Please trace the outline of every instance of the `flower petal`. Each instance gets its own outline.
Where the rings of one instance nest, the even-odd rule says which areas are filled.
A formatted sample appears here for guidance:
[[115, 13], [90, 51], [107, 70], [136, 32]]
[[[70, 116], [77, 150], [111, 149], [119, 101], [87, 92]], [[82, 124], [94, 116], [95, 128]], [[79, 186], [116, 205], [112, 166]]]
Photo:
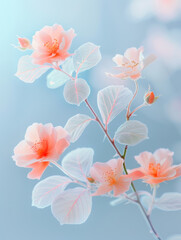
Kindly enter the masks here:
[[113, 186], [107, 185], [108, 184], [103, 184], [99, 186], [95, 193], [92, 194], [92, 196], [96, 196], [103, 195], [109, 192], [113, 189]]
[[131, 183], [132, 179], [125, 175], [123, 176], [121, 176], [118, 181], [117, 181], [115, 185], [113, 185], [113, 188], [114, 196], [118, 196], [118, 195], [123, 193], [129, 190]]
[[112, 174], [112, 170], [110, 166], [108, 164], [104, 163], [96, 162], [90, 170], [90, 174], [92, 178], [96, 181], [104, 183], [106, 180], [106, 179], [105, 172], [106, 174], [106, 175], [110, 175]]
[[49, 164], [49, 162], [38, 162], [34, 163], [28, 166], [29, 168], [33, 168], [31, 172], [28, 174], [28, 178], [33, 179], [40, 179], [43, 173], [48, 166]]

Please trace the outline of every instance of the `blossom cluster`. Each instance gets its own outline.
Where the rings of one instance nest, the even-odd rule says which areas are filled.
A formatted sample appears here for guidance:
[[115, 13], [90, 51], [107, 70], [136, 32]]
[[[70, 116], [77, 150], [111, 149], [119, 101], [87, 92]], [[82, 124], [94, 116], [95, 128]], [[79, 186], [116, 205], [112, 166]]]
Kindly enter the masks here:
[[[131, 118], [135, 112], [154, 103], [158, 98], [150, 88], [143, 98], [143, 103], [131, 111], [131, 105], [138, 92], [138, 81], [141, 77], [144, 69], [157, 58], [153, 54], [146, 58], [143, 56], [144, 48], [128, 48], [123, 55], [117, 54], [113, 58], [118, 73], [106, 73], [107, 76], [118, 78], [118, 84], [109, 86], [100, 90], [97, 95], [97, 105], [102, 119], [100, 119], [87, 100], [90, 93], [90, 88], [86, 80], [79, 77], [80, 73], [90, 69], [99, 63], [101, 59], [100, 47], [89, 42], [82, 45], [72, 53], [69, 52], [72, 41], [76, 35], [73, 29], [65, 31], [62, 26], [56, 24], [52, 26], [46, 26], [34, 34], [32, 42], [25, 38], [19, 38], [19, 49], [25, 51], [32, 51], [31, 55], [26, 55], [20, 58], [16, 75], [21, 80], [27, 83], [32, 83], [47, 71], [51, 69], [47, 76], [47, 87], [53, 89], [64, 85], [63, 95], [67, 102], [78, 106], [83, 102], [87, 105], [93, 117], [83, 114], [77, 114], [69, 118], [65, 126], [54, 126], [50, 123], [46, 124], [34, 123], [28, 127], [24, 139], [14, 149], [13, 159], [17, 166], [32, 169], [28, 175], [29, 179], [40, 179], [48, 166], [53, 165], [59, 168], [62, 174], [48, 177], [35, 184], [32, 195], [32, 204], [40, 209], [51, 205], [52, 213], [61, 224], [79, 224], [85, 222], [90, 214], [92, 205], [92, 197], [102, 195], [116, 198], [111, 204], [116, 205], [124, 200], [135, 203], [141, 206], [147, 219], [151, 222], [149, 218], [154, 207], [164, 210], [170, 210], [168, 206], [172, 205], [172, 210], [181, 210], [181, 204], [177, 204], [181, 198], [181, 193], [167, 193], [156, 200], [155, 191], [162, 182], [171, 180], [181, 176], [181, 165], [173, 165], [173, 152], [165, 148], [161, 148], [152, 153], [145, 151], [134, 157], [140, 167], [133, 169], [126, 169], [126, 154], [128, 147], [135, 145], [148, 138], [148, 129], [146, 124]], [[58, 162], [63, 152], [68, 150], [73, 143], [77, 141], [91, 121], [98, 122], [116, 153], [114, 157], [106, 162], [93, 162], [94, 152], [93, 148], [78, 148], [67, 153], [59, 164]], [[117, 129], [112, 138], [108, 132], [108, 126], [124, 109], [126, 113], [126, 120]], [[153, 188], [153, 196], [148, 192], [135, 190], [134, 181], [142, 180]], [[123, 85], [119, 85], [119, 79], [131, 79], [135, 84], [135, 93]], [[120, 145], [124, 145], [124, 152], [119, 151]], [[132, 187], [133, 193], [128, 192]], [[161, 239], [156, 233], [157, 239]]]

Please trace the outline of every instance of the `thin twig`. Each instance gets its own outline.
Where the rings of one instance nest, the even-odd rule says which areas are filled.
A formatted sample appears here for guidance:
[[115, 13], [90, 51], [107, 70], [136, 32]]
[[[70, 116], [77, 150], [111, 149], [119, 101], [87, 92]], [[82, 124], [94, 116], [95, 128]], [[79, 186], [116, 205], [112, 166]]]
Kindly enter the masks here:
[[[124, 154], [122, 156], [121, 154], [116, 146], [114, 142], [114, 140], [112, 140], [107, 131], [103, 125], [99, 118], [91, 106], [88, 102], [87, 98], [85, 101], [85, 102], [88, 107], [92, 113], [95, 117], [96, 120], [99, 124], [102, 129], [106, 135], [108, 139], [120, 157], [124, 159], [125, 160], [125, 158], [128, 146], [126, 145], [124, 150]], [[151, 221], [144, 208], [140, 201], [138, 194], [134, 185], [132, 181], [131, 186], [132, 188], [135, 193], [137, 199], [137, 203], [142, 211], [143, 215], [144, 215], [146, 220], [152, 231], [157, 239], [157, 240], [161, 240], [161, 239], [154, 228]], [[126, 169], [125, 161], [123, 163], [123, 167], [126, 174], [128, 174], [127, 167]], [[133, 100], [136, 95], [136, 93], [132, 100], [133, 102]], [[136, 91], [137, 93], [137, 90]], [[130, 105], [131, 107], [131, 104]]]

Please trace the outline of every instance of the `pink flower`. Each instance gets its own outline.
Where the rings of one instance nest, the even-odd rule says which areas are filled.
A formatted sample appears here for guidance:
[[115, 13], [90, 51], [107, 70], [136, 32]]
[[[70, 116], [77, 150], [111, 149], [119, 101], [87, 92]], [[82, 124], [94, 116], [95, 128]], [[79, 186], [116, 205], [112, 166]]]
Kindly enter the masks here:
[[58, 160], [60, 156], [63, 152], [69, 145], [68, 135], [66, 131], [62, 127], [58, 126], [59, 127], [53, 127], [51, 123], [43, 125], [43, 124], [34, 123], [33, 125], [29, 126], [26, 132], [25, 136], [25, 140], [21, 141], [14, 149], [14, 153], [13, 160], [16, 161], [16, 165], [20, 167], [30, 168], [34, 169], [28, 174], [28, 178], [35, 179], [39, 179], [49, 164], [51, 160], [56, 161]]
[[21, 50], [25, 50], [33, 48], [32, 47], [30, 41], [28, 39], [19, 37], [18, 39], [20, 46], [21, 47], [17, 47]]
[[[144, 152], [140, 154], [141, 155], [135, 157], [136, 161], [141, 165], [141, 167], [133, 170], [131, 172], [132, 175], [135, 175], [135, 179], [137, 178], [143, 178], [146, 183], [153, 184], [158, 184], [165, 181], [171, 180], [180, 176], [181, 176], [181, 165], [177, 165], [177, 166], [173, 165], [172, 167], [173, 160], [172, 155], [173, 157], [173, 152], [172, 152], [167, 149], [158, 149], [158, 150], [153, 153], [153, 154], [149, 152]], [[142, 177], [141, 176], [142, 173]]]
[[132, 80], [136, 80], [140, 78], [141, 77], [141, 73], [144, 68], [156, 59], [157, 58], [153, 55], [149, 55], [146, 59], [143, 57], [143, 53], [144, 49], [145, 48], [141, 47], [139, 49], [132, 47], [133, 48], [128, 48], [124, 54], [124, 55], [117, 54], [113, 59], [113, 60], [117, 65], [117, 69], [121, 71], [119, 74], [113, 74], [107, 73], [108, 76], [114, 77], [122, 79], [126, 79], [131, 78]]
[[136, 80], [141, 77], [141, 71], [142, 71], [144, 66], [143, 61], [144, 57], [143, 56], [143, 52], [144, 48], [142, 47], [139, 48], [139, 49], [132, 47], [134, 48], [128, 48], [124, 54], [124, 55], [117, 54], [113, 59], [113, 60], [117, 65], [118, 69], [122, 72], [120, 74], [114, 75], [110, 74], [114, 77], [115, 77], [123, 79], [132, 78], [130, 79]]
[[92, 195], [102, 195], [107, 193], [113, 190], [114, 194], [114, 196], [116, 196], [125, 192], [128, 191], [132, 180], [128, 175], [123, 175], [123, 159], [113, 159], [105, 163], [100, 163], [98, 162], [94, 164], [90, 171], [91, 180], [95, 182], [98, 187], [97, 191]]
[[35, 34], [33, 38], [32, 45], [34, 51], [32, 55], [34, 63], [37, 64], [43, 65], [45, 63], [51, 63], [55, 62], [62, 63], [67, 58], [71, 55], [68, 51], [71, 45], [72, 40], [75, 36], [74, 30], [72, 29], [67, 30], [69, 31], [65, 31], [61, 25], [56, 24], [52, 26], [46, 26]]

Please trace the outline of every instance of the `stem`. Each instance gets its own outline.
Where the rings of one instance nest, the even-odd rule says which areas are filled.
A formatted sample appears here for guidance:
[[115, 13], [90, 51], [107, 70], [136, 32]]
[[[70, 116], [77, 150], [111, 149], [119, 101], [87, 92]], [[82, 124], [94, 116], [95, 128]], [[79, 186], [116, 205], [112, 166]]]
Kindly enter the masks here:
[[[131, 186], [132, 188], [135, 193], [137, 200], [138, 201], [136, 201], [140, 208], [148, 224], [155, 236], [158, 240], [162, 240], [161, 239], [158, 234], [154, 228], [150, 219], [150, 216], [152, 209], [154, 201], [154, 200], [152, 200], [152, 203], [149, 209], [149, 212], [147, 213], [144, 208], [141, 202], [140, 203], [140, 199], [133, 182], [132, 181]], [[123, 158], [125, 159], [128, 147], [126, 144], [124, 151]], [[125, 173], [128, 174], [125, 162], [124, 160], [123, 166]], [[153, 199], [154, 199], [155, 199], [156, 191], [156, 186], [153, 192]]]
[[74, 180], [74, 182], [84, 187], [86, 187], [88, 186], [83, 183], [79, 181], [70, 174], [59, 164], [55, 161], [49, 161], [53, 164], [64, 173], [72, 179]]
[[132, 103], [138, 92], [138, 85], [137, 81], [135, 81], [135, 85], [136, 87], [135, 92], [132, 99], [131, 100], [128, 106], [127, 110], [127, 114], [126, 115], [128, 121], [130, 117], [130, 107]]
[[137, 200], [135, 200], [131, 198], [126, 194], [124, 194], [124, 197], [130, 201], [136, 203], [138, 203]]
[[150, 221], [150, 216], [148, 216], [145, 210], [140, 201], [139, 199], [138, 203], [146, 220], [147, 220], [147, 222], [151, 229], [156, 238], [156, 239], [161, 240], [162, 240], [159, 236], [152, 224], [151, 219]]
[[[87, 98], [85, 101], [85, 102], [88, 107], [94, 116], [96, 121], [97, 121], [102, 129], [106, 135], [108, 139], [120, 157], [124, 159], [125, 160], [126, 155], [128, 146], [126, 144], [123, 155], [122, 156], [115, 144], [113, 139], [111, 139], [111, 138], [97, 115], [91, 106], [88, 102]], [[144, 208], [140, 201], [139, 196], [133, 183], [132, 181], [131, 186], [132, 188], [135, 193], [137, 200], [138, 205], [139, 205], [141, 210], [142, 210], [143, 215], [144, 215], [147, 222], [155, 236], [158, 240], [162, 240], [161, 239], [154, 228], [151, 221]], [[131, 104], [131, 103], [135, 97], [137, 93], [138, 88], [137, 81], [136, 84], [136, 90], [134, 95], [129, 105], [129, 109]], [[123, 165], [123, 167], [126, 174], [128, 175], [128, 173], [124, 160]], [[126, 119], [129, 120], [129, 119], [130, 118]]]
[[116, 146], [113, 139], [112, 140], [108, 133], [106, 129], [104, 127], [99, 118], [93, 109], [88, 102], [87, 98], [85, 101], [85, 102], [88, 107], [92, 113], [95, 117], [95, 119], [99, 124], [106, 135], [108, 139], [116, 151], [118, 155], [122, 158], [123, 158], [123, 157]]
[[149, 207], [147, 214], [149, 216], [150, 216], [152, 211], [155, 199], [156, 195], [156, 191], [157, 187], [155, 184], [153, 188], [152, 200]]
[[129, 114], [128, 119], [137, 111], [143, 107], [147, 105], [146, 104], [145, 102], [139, 106], [135, 109]]
[[[138, 201], [139, 197], [137, 193], [136, 189], [133, 182], [131, 182], [131, 186], [136, 195]], [[122, 157], [125, 161], [125, 159], [128, 147], [128, 145], [126, 145], [124, 151], [124, 153]], [[123, 165], [124, 171], [128, 176], [128, 173], [125, 162], [124, 160]]]
[[74, 78], [69, 74], [61, 69], [58, 65], [59, 64], [53, 65], [54, 67], [54, 69], [58, 70], [63, 73], [67, 75], [70, 79], [75, 80], [75, 78]]

